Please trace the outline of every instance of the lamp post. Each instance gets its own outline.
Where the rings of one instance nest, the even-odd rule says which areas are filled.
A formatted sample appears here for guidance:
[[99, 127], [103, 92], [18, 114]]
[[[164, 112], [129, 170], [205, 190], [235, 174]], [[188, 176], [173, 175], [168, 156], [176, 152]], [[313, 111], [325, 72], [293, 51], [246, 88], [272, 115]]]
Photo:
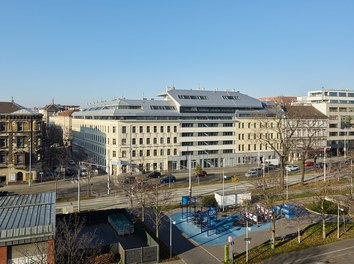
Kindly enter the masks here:
[[78, 187], [77, 185], [78, 191], [78, 212], [80, 212], [80, 174], [81, 172], [80, 167], [81, 163], [79, 162], [78, 178]]
[[286, 200], [288, 200], [289, 196], [289, 172], [290, 171], [286, 170]]
[[173, 218], [168, 219], [170, 220], [170, 258], [172, 258], [172, 230], [174, 224], [175, 226], [176, 222], [171, 219]]
[[323, 165], [324, 171], [324, 183], [326, 180], [326, 151], [327, 147], [324, 147], [324, 161]]
[[223, 171], [223, 192], [222, 203], [223, 213], [225, 210], [224, 202], [225, 190], [225, 183], [224, 185], [225, 181], [224, 169]]
[[32, 134], [30, 134], [30, 137], [28, 141], [29, 143], [29, 173], [28, 186], [31, 187], [32, 183]]

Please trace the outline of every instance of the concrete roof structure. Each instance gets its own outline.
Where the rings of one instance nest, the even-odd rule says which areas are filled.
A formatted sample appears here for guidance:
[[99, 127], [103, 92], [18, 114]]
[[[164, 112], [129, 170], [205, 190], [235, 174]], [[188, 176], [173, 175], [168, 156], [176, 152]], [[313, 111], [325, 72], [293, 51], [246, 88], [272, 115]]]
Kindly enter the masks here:
[[55, 202], [56, 198], [54, 192], [49, 192], [47, 193], [25, 195], [16, 195], [0, 197], [0, 246], [7, 245], [11, 245], [36, 242], [49, 240], [54, 238], [55, 232]]
[[264, 110], [265, 106], [261, 101], [236, 91], [229, 91], [185, 90], [173, 88], [159, 94], [164, 100], [148, 99], [144, 98], [140, 100], [128, 99], [118, 99], [110, 101], [98, 102], [90, 105], [84, 108], [79, 112], [73, 113], [73, 117], [104, 117], [102, 116], [111, 117], [134, 117], [168, 116], [177, 118], [190, 115], [192, 112], [194, 116], [205, 115], [211, 116], [226, 115], [234, 116], [237, 111], [246, 112], [255, 110], [260, 111]]

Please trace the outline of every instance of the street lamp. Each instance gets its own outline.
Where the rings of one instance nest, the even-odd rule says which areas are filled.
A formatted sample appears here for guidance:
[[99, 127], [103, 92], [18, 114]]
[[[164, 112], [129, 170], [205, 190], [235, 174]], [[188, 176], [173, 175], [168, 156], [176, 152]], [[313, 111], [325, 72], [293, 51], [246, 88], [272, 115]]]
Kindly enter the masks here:
[[327, 147], [324, 147], [324, 154], [323, 152], [324, 156], [324, 160], [323, 164], [324, 172], [324, 183], [326, 180], [326, 151]]
[[172, 228], [174, 224], [175, 226], [176, 222], [171, 219], [173, 218], [168, 219], [170, 220], [170, 258], [172, 258]]
[[286, 185], [287, 183], [286, 190], [286, 200], [288, 200], [289, 194], [289, 172], [290, 171], [286, 170]]
[[31, 133], [29, 140], [29, 177], [28, 186], [31, 187], [32, 183], [32, 135]]

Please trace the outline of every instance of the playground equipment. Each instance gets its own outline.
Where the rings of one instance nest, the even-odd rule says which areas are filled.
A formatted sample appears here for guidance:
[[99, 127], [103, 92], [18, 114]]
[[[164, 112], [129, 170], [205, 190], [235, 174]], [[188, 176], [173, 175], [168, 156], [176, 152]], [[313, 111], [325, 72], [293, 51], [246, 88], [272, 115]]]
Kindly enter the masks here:
[[204, 209], [202, 206], [200, 210], [196, 211], [196, 201], [197, 201], [196, 197], [184, 196], [183, 196], [181, 201], [182, 219], [187, 219], [187, 222], [191, 221], [196, 225], [200, 227], [201, 233], [205, 232], [206, 230], [208, 236], [210, 235], [211, 230], [215, 230], [215, 233], [217, 233], [217, 216], [218, 212], [217, 208], [209, 206], [207, 210], [202, 210]]
[[278, 205], [274, 208], [274, 212], [278, 213], [281, 215], [286, 217], [287, 218], [294, 218], [304, 216], [308, 214], [307, 210], [304, 208], [300, 206], [293, 204], [281, 204], [283, 205]]
[[196, 197], [186, 196], [182, 196], [181, 206], [182, 214], [182, 219], [187, 219], [187, 223], [191, 217], [193, 217], [196, 211]]

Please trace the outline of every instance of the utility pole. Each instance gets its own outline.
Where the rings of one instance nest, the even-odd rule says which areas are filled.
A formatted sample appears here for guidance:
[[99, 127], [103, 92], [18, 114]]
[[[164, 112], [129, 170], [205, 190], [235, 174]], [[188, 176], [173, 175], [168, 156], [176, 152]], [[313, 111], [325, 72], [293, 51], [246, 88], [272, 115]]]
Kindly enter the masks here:
[[80, 174], [81, 172], [80, 167], [81, 163], [79, 161], [78, 179], [78, 212], [80, 212]]

